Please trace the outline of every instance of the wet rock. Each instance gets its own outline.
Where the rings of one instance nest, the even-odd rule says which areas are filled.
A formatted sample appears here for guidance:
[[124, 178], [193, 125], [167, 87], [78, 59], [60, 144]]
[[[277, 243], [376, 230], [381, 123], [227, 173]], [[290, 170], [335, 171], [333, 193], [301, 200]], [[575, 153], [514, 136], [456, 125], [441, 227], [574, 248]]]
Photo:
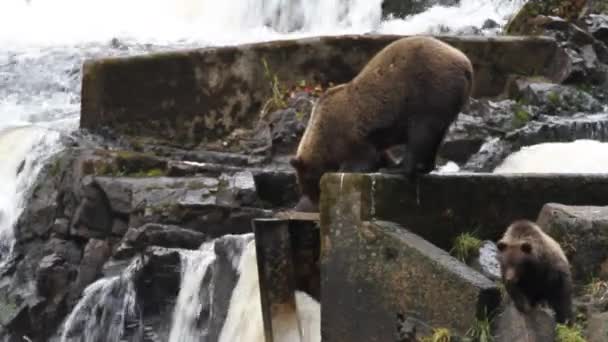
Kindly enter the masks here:
[[517, 310], [511, 302], [508, 302], [503, 312], [498, 316], [496, 324], [495, 339], [496, 342], [511, 342], [515, 341], [538, 342], [555, 341], [555, 328], [556, 324], [554, 319], [550, 313], [541, 309], [537, 309], [527, 314], [523, 314]]
[[67, 236], [69, 233], [69, 220], [65, 218], [56, 218], [54, 222], [52, 228], [52, 232], [59, 235], [60, 236]]
[[286, 171], [270, 170], [265, 171], [254, 172], [253, 176], [258, 197], [264, 202], [275, 208], [290, 207], [296, 204], [299, 199], [299, 190], [296, 177], [294, 171], [284, 172]]
[[142, 211], [132, 215], [130, 221], [132, 226], [141, 226], [147, 223], [153, 223], [174, 225], [200, 232], [211, 238], [218, 237], [227, 234], [241, 234], [251, 232], [251, 220], [258, 217], [261, 218], [272, 216], [272, 211], [255, 208], [227, 206], [226, 205], [210, 203], [191, 203], [180, 202], [158, 206], [151, 206]]
[[442, 6], [454, 6], [460, 3], [460, 0], [386, 0], [382, 2], [382, 9], [383, 17], [397, 17], [401, 18], [406, 16], [423, 12], [433, 6], [441, 5]]
[[569, 21], [573, 21], [582, 17], [587, 9], [588, 0], [531, 0], [526, 3], [508, 23], [506, 29], [506, 33], [517, 35], [533, 33], [538, 24], [539, 17], [545, 17], [556, 16]]
[[75, 282], [70, 291], [69, 298], [70, 306], [73, 306], [85, 287], [97, 280], [102, 274], [102, 269], [105, 262], [107, 261], [111, 254], [111, 246], [107, 240], [103, 240], [91, 239], [86, 245], [84, 249], [83, 256], [78, 269], [78, 275]]
[[478, 151], [488, 134], [488, 130], [493, 130], [485, 124], [482, 119], [465, 114], [461, 114], [455, 122], [451, 126], [439, 150], [439, 156], [445, 159], [459, 163], [463, 163], [467, 161], [471, 155]]
[[569, 115], [580, 112], [595, 113], [602, 111], [603, 105], [589, 94], [582, 90], [571, 87], [556, 84], [546, 83], [536, 83], [520, 82], [518, 86], [517, 96], [520, 100], [532, 105], [539, 107], [540, 113], [551, 115]]
[[99, 185], [98, 185], [91, 176], [83, 178], [83, 198], [80, 204], [76, 210], [71, 229], [71, 234], [87, 238], [104, 238], [111, 233], [113, 221], [113, 217], [110, 203], [106, 195]]
[[127, 232], [128, 228], [128, 223], [123, 220], [119, 218], [115, 218], [113, 222], [112, 229], [112, 234], [118, 236], [122, 236]]
[[170, 177], [175, 177], [206, 176], [219, 176], [223, 174], [233, 174], [244, 170], [243, 167], [232, 166], [223, 164], [176, 161], [170, 161], [168, 165], [168, 171], [167, 175]]
[[[297, 148], [300, 138], [305, 130], [312, 107], [308, 108], [304, 108], [305, 112], [301, 112], [294, 108], [288, 108], [270, 113], [266, 119], [268, 125], [269, 125], [271, 134], [273, 150], [273, 154], [293, 154]], [[300, 100], [305, 102], [305, 99]]]
[[599, 274], [601, 264], [608, 259], [608, 207], [569, 206], [553, 203], [549, 203], [543, 207], [538, 217], [537, 222], [544, 230], [558, 241], [564, 250], [571, 264], [574, 279], [580, 280], [591, 279]]
[[[34, 185], [31, 193], [26, 196], [26, 203], [28, 203], [18, 221], [15, 230], [15, 237], [17, 241], [22, 241], [29, 240], [33, 238], [46, 236], [53, 226], [54, 221], [58, 210], [58, 191], [57, 178], [59, 175], [51, 175], [51, 165], [47, 165], [41, 170], [39, 176]], [[56, 158], [61, 158], [64, 156], [59, 156]]]
[[496, 245], [491, 241], [484, 241], [482, 245], [479, 250], [479, 256], [473, 260], [471, 266], [479, 272], [485, 276], [492, 280], [499, 280], [501, 276], [500, 266], [497, 260], [497, 255], [498, 251]]
[[608, 15], [599, 15], [591, 14], [587, 20], [587, 25], [589, 25], [589, 31], [593, 36], [596, 39], [608, 45]]
[[[182, 264], [182, 258], [178, 250], [155, 247], [151, 247], [145, 250], [145, 263], [139, 276], [135, 282], [135, 286], [141, 307], [141, 312], [144, 325], [151, 326], [156, 333], [164, 336], [170, 328], [172, 316], [171, 316], [180, 287]], [[166, 337], [163, 341], [169, 340]]]
[[458, 335], [464, 335], [478, 316], [484, 312], [492, 312], [500, 304], [500, 292], [493, 282], [425, 240], [394, 223], [378, 221], [370, 222], [358, 222], [350, 216], [354, 206], [358, 208], [358, 204], [344, 198], [344, 204], [338, 203], [324, 214], [332, 219], [321, 227], [324, 240], [331, 248], [325, 250], [322, 256], [323, 320], [328, 330], [323, 332], [333, 336], [341, 336], [335, 341], [374, 340], [393, 340], [399, 315], [416, 317], [433, 327], [443, 327]]
[[131, 212], [132, 192], [130, 184], [115, 178], [103, 177], [96, 177], [94, 181], [102, 190], [107, 198], [113, 212], [127, 215]]
[[483, 24], [481, 29], [483, 30], [494, 29], [499, 27], [500, 25], [495, 21], [491, 19], [487, 19]]
[[203, 233], [175, 226], [154, 224], [147, 224], [138, 228], [130, 228], [124, 238], [122, 245], [126, 244], [138, 250], [142, 250], [149, 246], [156, 246], [168, 248], [198, 249], [203, 242], [207, 240], [207, 236]]
[[587, 333], [589, 342], [604, 342], [608, 336], [608, 311], [603, 313], [597, 313], [592, 315], [588, 319]]

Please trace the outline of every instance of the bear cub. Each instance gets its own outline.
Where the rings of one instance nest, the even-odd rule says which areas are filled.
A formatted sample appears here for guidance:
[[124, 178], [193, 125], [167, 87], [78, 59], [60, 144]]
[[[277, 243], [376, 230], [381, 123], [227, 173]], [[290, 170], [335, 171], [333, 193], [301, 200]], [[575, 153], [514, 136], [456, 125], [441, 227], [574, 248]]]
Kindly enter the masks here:
[[512, 223], [507, 229], [502, 239], [498, 241], [497, 246], [499, 251], [498, 258], [505, 287], [515, 306], [520, 312], [525, 313], [540, 304], [546, 303], [554, 310], [556, 321], [561, 324], [572, 323], [573, 316], [572, 307], [572, 293], [573, 289], [570, 265], [560, 245], [533, 222], [525, 220], [519, 220]]

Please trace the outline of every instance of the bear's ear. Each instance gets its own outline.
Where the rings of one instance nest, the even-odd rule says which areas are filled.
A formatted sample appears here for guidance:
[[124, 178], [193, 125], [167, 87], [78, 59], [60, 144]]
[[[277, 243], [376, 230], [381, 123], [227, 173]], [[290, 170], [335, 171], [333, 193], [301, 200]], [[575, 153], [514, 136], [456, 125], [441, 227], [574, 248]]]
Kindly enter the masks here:
[[497, 247], [500, 252], [501, 252], [505, 250], [507, 246], [505, 242], [501, 241], [500, 240], [497, 244]]
[[291, 158], [289, 162], [290, 162], [291, 166], [295, 168], [296, 169], [300, 169], [303, 167], [303, 163], [302, 159], [301, 159], [297, 157], [292, 157], [294, 158]]
[[529, 254], [532, 252], [532, 245], [530, 243], [526, 242], [525, 242], [521, 244], [521, 249], [524, 253]]

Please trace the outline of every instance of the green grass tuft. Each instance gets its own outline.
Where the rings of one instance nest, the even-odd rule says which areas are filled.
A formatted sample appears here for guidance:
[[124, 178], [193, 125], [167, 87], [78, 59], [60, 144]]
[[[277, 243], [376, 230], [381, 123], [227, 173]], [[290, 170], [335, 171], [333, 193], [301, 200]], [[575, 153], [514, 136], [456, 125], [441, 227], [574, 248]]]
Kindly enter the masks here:
[[493, 342], [494, 340], [491, 329], [491, 322], [487, 316], [481, 319], [476, 319], [472, 327], [467, 331], [466, 336], [466, 341], [479, 342]]
[[479, 255], [479, 249], [482, 245], [482, 241], [476, 237], [471, 233], [463, 233], [456, 238], [452, 249], [450, 252], [453, 256], [465, 263], [471, 260], [470, 259]]
[[582, 330], [581, 326], [576, 324], [571, 327], [562, 324], [558, 324], [556, 328], [556, 342], [587, 342], [587, 340], [583, 337]]
[[433, 330], [433, 334], [431, 336], [425, 337], [420, 339], [420, 342], [450, 342], [452, 339], [451, 333], [448, 329], [444, 328], [438, 328]]

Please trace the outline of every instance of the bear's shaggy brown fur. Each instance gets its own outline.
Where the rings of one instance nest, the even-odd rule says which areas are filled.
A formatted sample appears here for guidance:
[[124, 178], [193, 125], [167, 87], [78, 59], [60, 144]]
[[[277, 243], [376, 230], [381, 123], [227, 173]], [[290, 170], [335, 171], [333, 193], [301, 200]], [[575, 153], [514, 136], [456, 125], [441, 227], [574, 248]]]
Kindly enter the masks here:
[[572, 294], [573, 288], [569, 262], [559, 244], [534, 223], [526, 220], [518, 220], [511, 224], [497, 245], [499, 250], [498, 260], [501, 266], [502, 277], [507, 291], [517, 309], [521, 312], [526, 313], [531, 309], [542, 303], [547, 303], [555, 312], [557, 323], [572, 323], [573, 314], [572, 309]]
[[320, 195], [319, 182], [324, 172], [369, 172], [377, 170], [387, 148], [406, 143], [408, 147], [404, 162], [406, 175], [413, 177], [417, 174], [428, 173], [434, 169], [436, 153], [449, 127], [468, 100], [472, 89], [473, 69], [470, 61], [461, 51], [432, 37], [415, 36], [400, 39], [390, 44], [373, 57], [358, 75], [350, 82], [329, 89], [319, 100], [314, 109], [295, 156], [290, 162], [296, 170], [302, 195], [310, 198], [304, 202], [317, 204]]

